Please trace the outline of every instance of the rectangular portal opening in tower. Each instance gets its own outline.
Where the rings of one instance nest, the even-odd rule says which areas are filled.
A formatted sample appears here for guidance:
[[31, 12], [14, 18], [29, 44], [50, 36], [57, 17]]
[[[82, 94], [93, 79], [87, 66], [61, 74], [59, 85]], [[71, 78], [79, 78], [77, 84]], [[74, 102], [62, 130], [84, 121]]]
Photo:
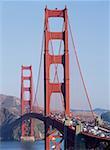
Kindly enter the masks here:
[[24, 91], [24, 100], [26, 101], [30, 101], [30, 91]]
[[62, 40], [49, 40], [49, 54], [52, 55], [63, 55], [64, 53], [64, 41]]
[[64, 81], [64, 69], [62, 64], [51, 64], [50, 67], [50, 73], [49, 71], [50, 79], [50, 83], [63, 83]]
[[23, 76], [26, 77], [30, 77], [31, 75], [31, 74], [30, 70], [23, 70]]
[[47, 29], [51, 32], [63, 32], [64, 30], [64, 20], [65, 19], [56, 17], [52, 17], [48, 19], [49, 21], [48, 20], [49, 29]]
[[29, 88], [30, 86], [30, 80], [24, 80], [24, 87], [25, 87]]
[[[64, 111], [64, 99], [62, 93], [52, 93], [50, 99], [50, 111], [55, 113], [56, 111], [58, 114]], [[61, 117], [60, 115], [59, 117]]]

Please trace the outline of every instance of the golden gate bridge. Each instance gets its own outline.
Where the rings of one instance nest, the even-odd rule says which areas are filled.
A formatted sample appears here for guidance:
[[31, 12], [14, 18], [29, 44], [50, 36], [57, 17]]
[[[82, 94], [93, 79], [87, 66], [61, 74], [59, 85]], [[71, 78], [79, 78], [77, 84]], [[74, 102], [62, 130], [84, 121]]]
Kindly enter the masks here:
[[[33, 79], [32, 70], [32, 66], [22, 66], [21, 71], [21, 117], [16, 120], [15, 124], [21, 123], [21, 141], [29, 140], [30, 141], [34, 141], [34, 118], [38, 119], [44, 122], [45, 130], [45, 149], [48, 150], [53, 149], [60, 150], [63, 142], [64, 150], [76, 149], [76, 143], [77, 135], [83, 139], [83, 142], [85, 142], [86, 148], [95, 148], [104, 143], [108, 149], [110, 145], [110, 130], [95, 125], [95, 117], [90, 100], [86, 86], [83, 77], [75, 45], [72, 33], [71, 25], [68, 16], [68, 12], [66, 7], [62, 10], [57, 9], [51, 10], [46, 7], [45, 10], [44, 31], [43, 36], [42, 48], [39, 69], [36, 91], [34, 95]], [[68, 34], [69, 30], [71, 38], [74, 52], [80, 76], [87, 100], [89, 105], [93, 120], [93, 124], [82, 123], [80, 119], [76, 119], [70, 110], [70, 78], [69, 47], [68, 49], [69, 41]], [[43, 66], [44, 71], [43, 76], [44, 74], [44, 89], [40, 89], [41, 93], [44, 97], [44, 108], [39, 106], [38, 102], [39, 102], [37, 95], [40, 80], [40, 76], [41, 64], [43, 58], [44, 63]], [[63, 18], [62, 32], [54, 32], [50, 31], [49, 18]], [[54, 92], [54, 95], [59, 93], [61, 101], [58, 105], [62, 104], [63, 110], [53, 110], [50, 106], [51, 100], [51, 96]], [[60, 40], [60, 44], [58, 53], [56, 56], [53, 46], [52, 40]], [[58, 66], [59, 64], [63, 65], [63, 76], [64, 78], [62, 82], [60, 81], [58, 73], [59, 71]], [[54, 64], [54, 76], [53, 81], [50, 82], [50, 66]], [[61, 54], [61, 46], [62, 40], [64, 45], [64, 52], [65, 53]], [[52, 51], [50, 55], [49, 48], [49, 43], [50, 43]], [[28, 71], [28, 75], [24, 73]], [[44, 57], [42, 58], [42, 54]]]

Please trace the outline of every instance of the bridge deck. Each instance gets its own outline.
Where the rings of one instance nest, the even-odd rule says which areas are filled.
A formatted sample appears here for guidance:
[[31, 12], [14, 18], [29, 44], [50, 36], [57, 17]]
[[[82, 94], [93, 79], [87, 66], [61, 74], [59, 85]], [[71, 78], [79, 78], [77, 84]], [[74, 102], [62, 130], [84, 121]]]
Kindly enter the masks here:
[[[67, 132], [67, 137], [70, 142], [73, 142], [75, 139], [76, 132], [76, 128], [73, 126], [65, 126], [65, 123], [62, 121], [57, 119], [50, 116], [47, 117], [40, 113], [28, 113], [26, 114], [25, 114], [19, 118], [9, 126], [12, 128], [16, 126], [18, 126], [19, 123], [22, 123], [22, 121], [30, 118], [35, 118], [40, 120], [44, 122], [44, 123], [47, 122], [54, 128], [56, 128], [63, 136], [65, 132], [65, 128]], [[103, 137], [97, 136], [87, 132], [81, 132], [80, 135], [84, 135], [82, 136], [86, 139], [90, 139], [90, 141], [93, 141], [95, 138], [95, 141], [102, 142], [106, 142], [110, 143], [110, 137]]]

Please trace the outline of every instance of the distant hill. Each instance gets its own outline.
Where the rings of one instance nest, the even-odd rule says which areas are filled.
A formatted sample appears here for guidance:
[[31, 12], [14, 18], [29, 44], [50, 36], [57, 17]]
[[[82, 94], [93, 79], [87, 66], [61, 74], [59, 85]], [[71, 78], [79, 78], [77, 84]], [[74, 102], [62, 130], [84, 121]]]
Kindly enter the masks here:
[[16, 135], [16, 138], [18, 133], [16, 132], [14, 136], [13, 133], [12, 131], [11, 135], [8, 135], [8, 130], [10, 126], [11, 121], [12, 122], [19, 117], [21, 112], [20, 107], [20, 99], [16, 97], [12, 96], [11, 96], [0, 94], [0, 132], [1, 130], [0, 135], [0, 139], [3, 140], [12, 140]]
[[110, 111], [106, 112], [101, 114], [101, 118], [105, 121], [108, 121], [110, 124]]
[[[78, 117], [76, 116], [80, 117], [83, 121], [88, 121], [89, 122], [94, 121], [93, 118], [92, 114], [90, 110], [83, 110], [77, 109], [75, 110], [71, 110], [73, 113], [74, 117]], [[97, 108], [93, 110], [94, 116], [98, 116], [96, 115], [101, 116], [101, 114], [106, 113], [108, 110], [100, 108]]]
[[[15, 138], [13, 137], [16, 136], [16, 138], [18, 133], [16, 132], [14, 136], [13, 134], [13, 133], [12, 131], [9, 136], [9, 133], [10, 123], [14, 121], [18, 118], [18, 115], [15, 114], [10, 112], [7, 108], [2, 108], [4, 107], [0, 108], [0, 132], [1, 130], [0, 135], [0, 140], [11, 140]], [[15, 130], [14, 128], [13, 132]]]
[[[12, 96], [11, 96], [0, 94], [0, 140], [18, 140], [21, 134], [21, 127], [19, 126], [14, 129], [13, 128], [10, 132], [9, 128], [10, 130], [10, 123], [14, 122], [16, 119], [20, 117], [21, 111], [21, 105], [20, 105], [21, 103], [19, 98]], [[36, 137], [37, 138], [39, 138], [39, 132], [40, 134], [40, 138], [44, 138], [43, 136], [44, 128], [43, 123], [41, 121], [37, 120], [36, 123], [37, 124], [36, 127], [35, 131]]]
[[[93, 112], [97, 115], [101, 115], [103, 113], [107, 112], [109, 110], [100, 108], [96, 108], [92, 110], [94, 111]], [[92, 112], [90, 110], [86, 110], [76, 109], [71, 109], [72, 112]]]
[[0, 108], [4, 108], [9, 110], [11, 113], [19, 116], [21, 112], [21, 111], [20, 107], [21, 109], [20, 104], [21, 103], [19, 98], [12, 96], [11, 96], [0, 94]]
[[93, 110], [97, 115], [101, 115], [103, 113], [107, 112], [109, 110], [100, 108], [96, 108]]

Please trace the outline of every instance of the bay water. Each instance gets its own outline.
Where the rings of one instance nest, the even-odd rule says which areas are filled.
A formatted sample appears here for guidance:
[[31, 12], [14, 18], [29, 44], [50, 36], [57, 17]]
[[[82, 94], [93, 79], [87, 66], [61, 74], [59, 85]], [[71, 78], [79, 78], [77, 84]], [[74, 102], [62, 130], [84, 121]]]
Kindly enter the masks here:
[[0, 150], [44, 150], [44, 141], [42, 140], [43, 141], [39, 141], [32, 143], [24, 142], [23, 144], [23, 142], [9, 141], [5, 142], [7, 141], [0, 142]]

